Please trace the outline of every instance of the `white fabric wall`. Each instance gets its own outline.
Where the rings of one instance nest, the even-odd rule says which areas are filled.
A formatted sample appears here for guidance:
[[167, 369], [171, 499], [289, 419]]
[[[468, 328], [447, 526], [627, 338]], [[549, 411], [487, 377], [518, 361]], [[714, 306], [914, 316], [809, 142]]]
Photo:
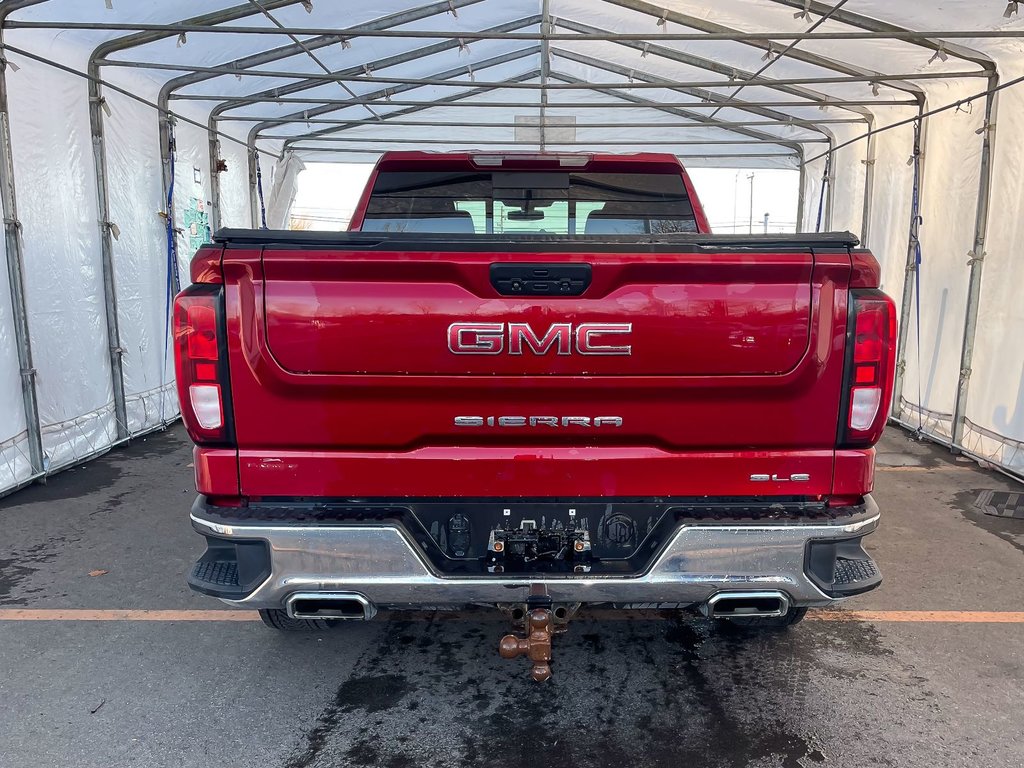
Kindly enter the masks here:
[[163, 200], [158, 122], [155, 110], [117, 93], [109, 93], [106, 98], [112, 114], [105, 122], [107, 135], [111, 217], [121, 231], [113, 245], [121, 345], [125, 350], [123, 369], [129, 432], [136, 433], [160, 424], [176, 416], [178, 409], [174, 390], [173, 352], [166, 343], [168, 315], [162, 309], [167, 306], [167, 254], [165, 220], [158, 214], [166, 207]]
[[271, 176], [270, 193], [267, 199], [267, 215], [268, 227], [272, 229], [287, 229], [289, 218], [289, 213], [295, 198], [297, 190], [298, 176], [305, 167], [303, 161], [293, 153], [287, 152], [282, 159], [275, 164]]
[[80, 78], [48, 68], [25, 65], [15, 74], [7, 73], [12, 122], [11, 128], [20, 220], [23, 226], [25, 278], [30, 332], [32, 339], [44, 449], [51, 469], [66, 465], [108, 446], [117, 437], [105, 320], [97, 208], [85, 81]]
[[[863, 222], [863, 203], [864, 199], [866, 146], [864, 142], [858, 142], [838, 150], [834, 153], [833, 170], [834, 182], [832, 191], [834, 197], [831, 227], [832, 231], [849, 231], [860, 234]], [[834, 125], [837, 145], [865, 131], [864, 126]]]
[[[915, 318], [910, 319], [903, 398], [924, 407], [926, 425], [938, 435], [948, 438], [951, 434], [951, 420], [957, 389], [969, 273], [968, 252], [972, 250], [976, 202], [978, 194], [982, 137], [974, 133], [982, 125], [983, 113], [980, 104], [971, 113], [948, 111], [929, 119], [924, 173], [921, 195], [921, 231], [922, 263], [920, 271], [921, 296], [920, 349]], [[934, 96], [943, 103], [971, 93], [978, 85], [953, 84]], [[919, 424], [918, 416], [908, 411], [903, 415], [906, 421]]]
[[[973, 367], [966, 415], [968, 420], [964, 441], [966, 447], [1002, 466], [1024, 474], [1024, 300], [1020, 294], [1024, 284], [1024, 259], [1021, 255], [1024, 244], [1024, 222], [1020, 212], [1024, 210], [1024, 133], [1019, 129], [1024, 121], [1024, 89], [1010, 88], [1000, 93], [996, 118], [993, 189]], [[1004, 79], [1010, 79], [1024, 75], [1024, 61], [1020, 55], [999, 57]]]
[[[827, 199], [822, 200], [822, 191], [826, 162], [824, 158], [820, 158], [806, 162], [805, 173], [805, 182], [803, 206], [803, 232], [815, 232], [820, 213], [821, 229], [825, 230], [825, 224]], [[807, 154], [812, 157], [821, 150], [813, 149]]]
[[[869, 246], [882, 266], [882, 289], [895, 299], [897, 306], [901, 305], [906, 263], [912, 202], [913, 167], [907, 165], [913, 149], [913, 127], [908, 125], [883, 132], [876, 136], [873, 203], [871, 210]], [[905, 109], [882, 111], [876, 126], [880, 128], [903, 119], [907, 116]]]
[[227, 171], [220, 173], [220, 227], [247, 228], [252, 226], [247, 161], [247, 151], [244, 145], [223, 139], [220, 144], [220, 156], [227, 162]]
[[174, 201], [176, 228], [182, 230], [178, 233], [177, 246], [180, 279], [182, 287], [189, 285], [189, 264], [198, 246], [209, 240], [209, 210], [211, 203], [210, 165], [208, 135], [206, 130], [185, 122], [180, 122], [175, 126], [176, 146]]
[[[14, 318], [7, 266], [5, 261], [0, 270], [0, 401], [3, 405], [0, 409], [0, 490], [17, 486], [28, 479], [32, 474], [27, 437], [26, 415], [23, 407], [18, 354], [14, 332]], [[5, 239], [0, 236], [0, 254], [7, 258]]]
[[[23, 239], [25, 284], [46, 469], [51, 472], [101, 452], [117, 440], [109, 355], [93, 152], [90, 131], [86, 80], [22, 59], [17, 71], [7, 71], [15, 177]], [[154, 109], [108, 88], [104, 93], [110, 115], [104, 115], [111, 220], [119, 231], [113, 242], [113, 262], [129, 434], [139, 434], [175, 419], [178, 413], [173, 370], [173, 351], [167, 343], [167, 251], [158, 118]], [[0, 493], [25, 481], [31, 470], [6, 263], [0, 274], [0, 470]], [[186, 229], [185, 210], [196, 199], [207, 209], [210, 198], [207, 130], [182, 123], [178, 124], [178, 168], [175, 201], [175, 228]], [[227, 222], [234, 226], [248, 226], [248, 189], [244, 147], [225, 142], [230, 171], [221, 178]], [[129, 70], [118, 73], [117, 82], [128, 90], [155, 101], [158, 84]], [[187, 286], [194, 239], [183, 233], [177, 236], [181, 282]], [[83, 69], [82, 51], [56, 44], [47, 54]], [[196, 184], [194, 168], [200, 169], [201, 182]]]

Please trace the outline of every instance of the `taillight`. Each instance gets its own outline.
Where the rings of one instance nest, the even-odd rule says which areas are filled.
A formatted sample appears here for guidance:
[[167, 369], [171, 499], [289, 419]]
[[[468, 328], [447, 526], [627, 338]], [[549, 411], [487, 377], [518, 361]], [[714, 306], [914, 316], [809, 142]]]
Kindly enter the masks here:
[[885, 426], [892, 396], [896, 347], [896, 318], [895, 305], [889, 297], [877, 290], [851, 290], [850, 297], [847, 342], [848, 346], [844, 382], [844, 398], [840, 431], [840, 444], [844, 446], [863, 447], [872, 445], [878, 441]]
[[216, 285], [194, 284], [181, 292], [174, 301], [173, 332], [178, 393], [183, 421], [190, 436], [198, 445], [227, 444], [231, 441], [230, 424], [229, 393], [221, 315], [222, 288]]

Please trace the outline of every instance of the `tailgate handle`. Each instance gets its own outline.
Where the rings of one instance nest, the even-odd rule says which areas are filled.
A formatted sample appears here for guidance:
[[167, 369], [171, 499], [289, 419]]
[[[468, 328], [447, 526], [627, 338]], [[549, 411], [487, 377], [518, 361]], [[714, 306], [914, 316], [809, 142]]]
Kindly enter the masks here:
[[579, 263], [567, 264], [517, 264], [503, 263], [490, 265], [490, 282], [499, 294], [505, 296], [578, 296], [584, 293], [591, 283], [591, 265]]

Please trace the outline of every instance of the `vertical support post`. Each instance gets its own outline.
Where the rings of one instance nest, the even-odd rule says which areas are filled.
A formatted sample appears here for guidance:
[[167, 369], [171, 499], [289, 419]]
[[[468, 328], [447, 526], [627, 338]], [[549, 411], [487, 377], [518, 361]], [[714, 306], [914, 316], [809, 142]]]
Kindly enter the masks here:
[[806, 198], [807, 167], [805, 161], [802, 147], [799, 162], [799, 183], [797, 207], [796, 222], [796, 233], [801, 233], [804, 229], [804, 220], [805, 214], [804, 210]]
[[103, 115], [105, 103], [99, 81], [99, 68], [94, 59], [89, 64], [90, 79], [88, 85], [91, 133], [93, 149], [100, 235], [104, 300], [118, 442], [130, 436], [128, 431], [122, 357], [124, 351], [120, 343], [119, 326], [113, 260], [113, 242], [115, 226], [110, 217], [108, 180], [106, 173], [106, 150], [103, 121]]
[[220, 144], [217, 132], [217, 119], [212, 113], [208, 120], [208, 133], [210, 172], [211, 195], [211, 210], [209, 211], [211, 231], [215, 232], [222, 226], [221, 217], [221, 197], [220, 174], [218, 167], [220, 160]]
[[260, 217], [257, 186], [256, 148], [253, 142], [250, 140], [247, 145], [247, 167], [249, 187], [250, 210], [251, 216], [251, 226], [254, 230], [260, 227]]
[[826, 171], [827, 195], [825, 208], [824, 227], [824, 232], [831, 232], [833, 227], [833, 219], [835, 195], [835, 180], [837, 175], [836, 164], [837, 155], [836, 151], [833, 147], [833, 142], [830, 138], [829, 147], [830, 152], [826, 166]]
[[[161, 200], [166, 201], [171, 182], [170, 175], [170, 152], [171, 134], [170, 117], [167, 113], [159, 112], [158, 117], [159, 142], [161, 157], [161, 173], [162, 189]], [[171, 216], [171, 211], [166, 211], [167, 215]]]
[[866, 150], [864, 162], [865, 166], [864, 196], [862, 214], [862, 220], [860, 237], [861, 247], [869, 248], [870, 223], [872, 210], [874, 179], [874, 171], [876, 151], [876, 136], [874, 132], [874, 115], [868, 119], [868, 137], [866, 143]]
[[904, 283], [898, 332], [897, 359], [891, 415], [895, 418], [900, 417], [905, 376], [907, 344], [911, 314], [913, 310], [918, 271], [917, 256], [921, 219], [919, 211], [921, 190], [924, 177], [927, 124], [923, 116], [926, 109], [926, 100], [921, 98], [918, 107], [918, 119], [915, 125], [913, 141], [912, 158], [917, 167], [912, 186], [912, 201]]
[[818, 233], [822, 232], [822, 227], [824, 223], [826, 232], [829, 226], [828, 213], [828, 202], [826, 195], [831, 199], [830, 178], [832, 173], [831, 168], [834, 156], [833, 151], [833, 141], [830, 137], [829, 142], [829, 150], [824, 156], [821, 184], [818, 197], [818, 203], [815, 218], [815, 227], [814, 232]]
[[[174, 218], [175, 214], [173, 197], [170, 193], [173, 183], [172, 176], [174, 172], [171, 161], [171, 154], [174, 150], [173, 143], [173, 117], [168, 113], [162, 112], [158, 114], [159, 124], [161, 159], [162, 191], [161, 199], [168, 210], [165, 211], [167, 225], [170, 229], [170, 237], [175, 237], [174, 224]], [[174, 289], [178, 290], [177, 274], [175, 270]]]
[[[18, 216], [9, 115], [7, 83], [7, 65], [5, 59], [0, 65], [0, 196], [3, 205], [6, 257], [11, 296], [15, 340], [18, 356], [32, 479], [43, 476], [46, 470], [43, 451], [36, 385], [36, 372], [33, 364], [24, 277], [24, 263], [21, 224]], [[0, 44], [4, 41], [0, 27]]]
[[181, 289], [177, 263], [178, 256], [175, 223], [175, 213], [173, 196], [175, 167], [176, 139], [174, 130], [175, 118], [165, 110], [158, 111], [159, 139], [161, 158], [161, 174], [162, 186], [161, 205], [165, 208], [163, 212], [167, 247], [166, 263], [167, 273], [166, 296], [167, 304], [165, 308], [164, 327], [163, 356], [161, 363], [160, 392], [160, 420], [165, 425], [169, 423], [165, 417], [166, 386], [165, 374], [171, 334], [171, 306], [173, 293]]
[[966, 412], [977, 325], [988, 222], [992, 175], [991, 155], [995, 132], [998, 92], [991, 92], [999, 83], [998, 74], [991, 74], [987, 80], [990, 93], [986, 96], [978, 195], [973, 246], [969, 261], [970, 272], [960, 364], [959, 382], [953, 413], [951, 448], [955, 453], [961, 448], [965, 429]]
[[550, 11], [550, 0], [542, 0], [542, 14], [541, 29], [542, 37], [540, 71], [541, 89], [540, 94], [539, 125], [539, 151], [544, 151], [546, 147], [546, 110], [548, 102], [547, 84], [550, 68], [550, 42], [548, 37], [551, 33], [552, 29]]

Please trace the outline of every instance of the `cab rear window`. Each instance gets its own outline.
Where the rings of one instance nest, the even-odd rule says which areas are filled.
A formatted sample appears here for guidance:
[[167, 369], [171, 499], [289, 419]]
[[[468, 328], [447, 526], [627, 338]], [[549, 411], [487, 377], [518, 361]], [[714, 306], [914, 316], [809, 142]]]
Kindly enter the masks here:
[[697, 232], [696, 219], [681, 175], [654, 173], [607, 173], [523, 171], [417, 172], [382, 171], [376, 178], [360, 230], [367, 232], [413, 232], [470, 235], [514, 234], [519, 235], [635, 235]]

